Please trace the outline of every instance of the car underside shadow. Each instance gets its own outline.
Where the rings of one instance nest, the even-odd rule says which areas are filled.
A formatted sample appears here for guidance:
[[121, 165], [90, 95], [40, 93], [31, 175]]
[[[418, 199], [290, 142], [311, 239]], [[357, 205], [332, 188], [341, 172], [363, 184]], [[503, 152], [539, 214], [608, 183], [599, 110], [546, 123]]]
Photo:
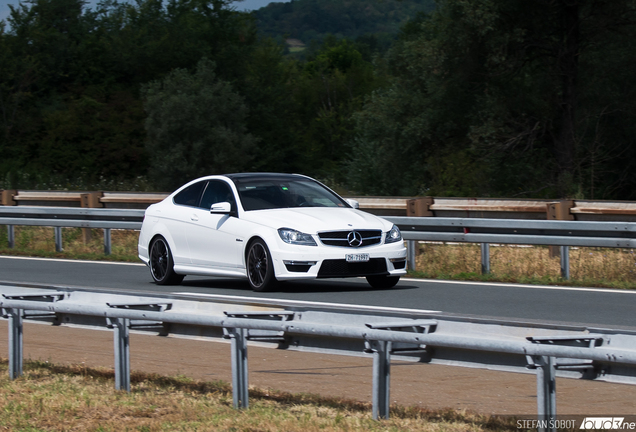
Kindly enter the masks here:
[[384, 291], [389, 292], [398, 289], [415, 289], [418, 287], [407, 284], [399, 284], [393, 288], [385, 289], [377, 289], [372, 287], [363, 279], [348, 279], [344, 280], [299, 281], [294, 281], [280, 282], [277, 287], [276, 291], [288, 293], [320, 293], [331, 292], [335, 293], [346, 292], [355, 292]]
[[223, 289], [234, 289], [244, 291], [252, 291], [247, 280], [240, 279], [210, 278], [204, 278], [200, 277], [194, 278], [191, 276], [185, 278], [181, 285], [185, 287], [210, 288]]
[[[293, 293], [331, 293], [381, 291], [389, 292], [399, 290], [410, 290], [419, 288], [415, 285], [412, 285], [407, 282], [399, 282], [395, 287], [387, 289], [377, 289], [373, 288], [362, 278], [355, 279], [321, 280], [317, 281], [313, 280], [309, 281], [292, 281], [278, 282], [272, 292]], [[200, 278], [194, 279], [186, 277], [181, 285], [185, 287], [224, 289], [230, 289], [245, 292], [253, 292], [248, 282], [242, 279]], [[259, 295], [264, 293], [254, 293]]]

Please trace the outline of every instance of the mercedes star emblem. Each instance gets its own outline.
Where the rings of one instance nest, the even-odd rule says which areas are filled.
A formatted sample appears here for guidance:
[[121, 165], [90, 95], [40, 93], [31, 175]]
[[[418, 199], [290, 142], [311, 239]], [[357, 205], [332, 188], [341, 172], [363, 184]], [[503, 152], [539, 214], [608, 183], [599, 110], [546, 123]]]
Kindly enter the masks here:
[[348, 234], [347, 239], [348, 242], [351, 247], [358, 247], [362, 245], [362, 237], [360, 233], [356, 231], [353, 231]]

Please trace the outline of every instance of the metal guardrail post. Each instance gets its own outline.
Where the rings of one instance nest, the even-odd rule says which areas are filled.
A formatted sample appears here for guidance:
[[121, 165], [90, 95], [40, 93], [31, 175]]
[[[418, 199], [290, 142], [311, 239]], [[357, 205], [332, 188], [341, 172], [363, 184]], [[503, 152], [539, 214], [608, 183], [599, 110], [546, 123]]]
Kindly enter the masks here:
[[12, 224], [7, 226], [8, 240], [8, 247], [12, 250], [15, 246], [15, 228]]
[[112, 251], [111, 233], [111, 229], [110, 228], [106, 228], [102, 231], [104, 231], [104, 251], [105, 255], [110, 255]]
[[15, 379], [22, 375], [23, 371], [23, 323], [22, 310], [12, 308], [7, 310], [9, 347], [9, 374], [11, 380]]
[[56, 252], [62, 252], [63, 250], [62, 231], [62, 227], [54, 227], [55, 237], [55, 244]]
[[371, 341], [368, 343], [373, 354], [373, 395], [372, 399], [373, 403], [372, 414], [374, 420], [385, 419], [389, 419], [390, 393], [390, 361], [391, 341]]
[[556, 390], [555, 367], [555, 358], [550, 356], [533, 356], [529, 359], [532, 364], [528, 367], [536, 369], [537, 373], [537, 404], [538, 420], [548, 422], [545, 428], [546, 423], [542, 423], [538, 429], [541, 432], [555, 432], [554, 420], [556, 420]]
[[[550, 420], [556, 419], [556, 358], [575, 359], [575, 364], [563, 363], [575, 368], [585, 375], [595, 361], [601, 363], [604, 376], [627, 377], [626, 383], [633, 383], [633, 371], [636, 366], [636, 337], [630, 332], [625, 333], [615, 330], [548, 325], [542, 332], [540, 325], [532, 325], [522, 332], [516, 323], [507, 324], [491, 320], [468, 320], [440, 316], [435, 319], [397, 319], [392, 315], [377, 314], [373, 323], [363, 323], [369, 316], [308, 309], [302, 313], [285, 310], [290, 304], [266, 304], [272, 311], [223, 312], [228, 317], [223, 319], [218, 310], [224, 302], [206, 311], [194, 306], [199, 300], [186, 301], [177, 307], [150, 297], [147, 303], [141, 303], [136, 295], [124, 303], [111, 304], [112, 294], [90, 293], [89, 297], [78, 291], [37, 291], [31, 294], [16, 286], [3, 286], [14, 294], [2, 293], [0, 303], [4, 315], [12, 320], [9, 349], [15, 365], [15, 377], [21, 373], [22, 344], [22, 319], [42, 315], [23, 315], [23, 310], [45, 312], [47, 316], [61, 314], [72, 316], [106, 317], [106, 323], [114, 332], [116, 388], [130, 390], [129, 329], [138, 319], [138, 327], [172, 323], [195, 326], [198, 334], [202, 327], [223, 328], [224, 337], [232, 340], [232, 364], [235, 408], [248, 408], [248, 380], [247, 349], [248, 329], [266, 333], [252, 334], [250, 338], [263, 336], [281, 343], [284, 335], [306, 335], [313, 339], [320, 336], [318, 345], [306, 345], [338, 352], [341, 348], [332, 349], [323, 342], [331, 338], [343, 338], [365, 341], [365, 352], [374, 354], [373, 377], [373, 419], [388, 418], [390, 401], [390, 353], [418, 351], [428, 359], [434, 358], [436, 347], [448, 348], [449, 358], [484, 365], [482, 354], [487, 353], [488, 366], [511, 366], [510, 357], [503, 355], [504, 363], [498, 363], [490, 354], [503, 353], [525, 357], [527, 367], [537, 371], [537, 411], [545, 432], [552, 431]], [[520, 333], [525, 334], [538, 332], [546, 335], [520, 337]], [[483, 352], [473, 359], [471, 351]], [[437, 332], [448, 323], [448, 331]], [[617, 373], [612, 372], [613, 364], [618, 365]], [[306, 346], [300, 338], [297, 347]], [[625, 367], [632, 370], [623, 376]], [[102, 304], [100, 297], [110, 301]], [[488, 330], [484, 331], [478, 326], [485, 326]], [[189, 328], [184, 334], [192, 334]]]
[[236, 409], [249, 407], [248, 394], [248, 373], [247, 350], [247, 330], [239, 328], [228, 329], [224, 328], [225, 337], [231, 339], [231, 352], [232, 374], [233, 402]]
[[489, 244], [487, 243], [481, 243], [481, 272], [483, 275], [490, 274], [490, 251]]
[[570, 280], [570, 269], [569, 250], [569, 246], [560, 246], [560, 257], [561, 271], [561, 275], [563, 279]]
[[126, 318], [114, 318], [109, 320], [109, 326], [113, 328], [114, 332], [115, 381], [115, 386], [116, 390], [124, 390], [130, 393], [130, 349], [129, 330], [130, 320]]
[[416, 252], [417, 242], [413, 240], [409, 240], [405, 243], [407, 243], [407, 265], [409, 270], [414, 271], [416, 270]]

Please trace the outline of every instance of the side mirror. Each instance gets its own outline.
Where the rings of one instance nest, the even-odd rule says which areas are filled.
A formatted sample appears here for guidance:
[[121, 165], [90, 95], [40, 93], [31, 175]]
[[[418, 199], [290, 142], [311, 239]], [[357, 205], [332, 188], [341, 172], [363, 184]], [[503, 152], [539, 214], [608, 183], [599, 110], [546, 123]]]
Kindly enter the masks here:
[[210, 213], [215, 214], [230, 214], [231, 212], [231, 204], [228, 202], [218, 202], [220, 203], [216, 203], [211, 206]]
[[347, 203], [353, 208], [355, 209], [359, 209], [359, 202], [357, 200], [351, 199], [346, 199]]

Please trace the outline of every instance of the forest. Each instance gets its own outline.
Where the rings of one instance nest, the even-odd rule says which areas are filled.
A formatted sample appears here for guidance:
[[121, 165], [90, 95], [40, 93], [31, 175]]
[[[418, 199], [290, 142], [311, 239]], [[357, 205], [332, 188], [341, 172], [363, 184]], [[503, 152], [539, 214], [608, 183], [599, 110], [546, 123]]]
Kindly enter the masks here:
[[277, 39], [282, 42], [286, 38], [295, 38], [308, 45], [320, 44], [327, 36], [332, 35], [340, 39], [345, 38], [362, 41], [371, 46], [372, 51], [384, 51], [390, 46], [402, 26], [419, 13], [430, 13], [435, 7], [435, 0], [376, 0], [372, 1], [358, 0], [294, 0], [283, 3], [272, 3], [253, 12], [259, 34]]
[[[396, 0], [296, 0], [250, 13], [237, 11], [228, 0], [136, 0], [130, 3], [106, 0], [91, 10], [82, 0], [28, 0], [12, 7], [10, 18], [0, 24], [0, 189], [170, 190], [200, 175], [245, 171], [297, 172], [312, 176], [346, 194], [603, 199], [636, 200], [636, 73], [636, 0], [439, 0], [435, 2]], [[290, 53], [284, 41], [289, 37], [299, 38], [308, 45], [301, 55]]]

